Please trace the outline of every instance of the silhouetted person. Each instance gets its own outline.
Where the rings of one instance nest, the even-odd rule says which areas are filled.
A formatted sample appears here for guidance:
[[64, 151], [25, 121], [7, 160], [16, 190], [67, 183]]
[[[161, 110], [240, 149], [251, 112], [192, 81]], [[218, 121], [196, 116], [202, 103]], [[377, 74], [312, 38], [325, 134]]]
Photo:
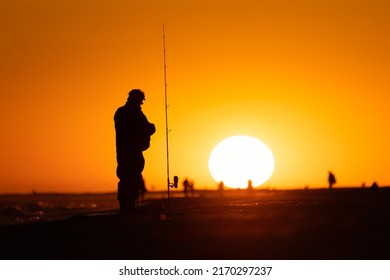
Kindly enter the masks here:
[[336, 182], [336, 179], [333, 173], [329, 171], [328, 179], [329, 187], [329, 191], [332, 192], [333, 190], [333, 186]]
[[248, 180], [247, 190], [247, 194], [250, 195], [254, 194], [253, 193], [253, 189], [252, 180]]
[[188, 192], [191, 192], [192, 193], [194, 189], [194, 183], [188, 180], [188, 178], [187, 178], [183, 181], [182, 185], [183, 184], [185, 196], [186, 197], [188, 196]]
[[118, 188], [118, 193], [117, 197], [119, 201], [120, 213], [128, 213], [134, 211], [135, 207], [135, 203], [143, 183], [142, 172], [144, 168], [145, 162], [143, 155], [143, 151], [149, 148], [150, 144], [150, 138], [156, 131], [154, 124], [150, 123], [142, 112], [141, 107], [145, 98], [144, 93], [138, 89], [134, 89], [129, 92], [127, 101], [125, 105], [117, 109], [114, 116], [116, 135], [117, 171], [116, 172], [119, 179]]
[[223, 197], [224, 193], [224, 185], [223, 181], [220, 181], [219, 185], [218, 183], [218, 190], [221, 197]]
[[186, 197], [188, 196], [188, 192], [190, 187], [190, 183], [187, 178], [183, 181], [182, 185], [183, 183], [183, 185], [185, 196]]

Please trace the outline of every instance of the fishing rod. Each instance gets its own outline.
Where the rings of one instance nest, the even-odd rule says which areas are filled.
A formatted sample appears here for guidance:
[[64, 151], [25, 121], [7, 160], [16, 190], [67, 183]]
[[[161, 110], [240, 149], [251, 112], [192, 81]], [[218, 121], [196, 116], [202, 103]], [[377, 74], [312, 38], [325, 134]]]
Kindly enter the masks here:
[[166, 55], [165, 34], [165, 26], [163, 23], [163, 50], [164, 72], [164, 84], [165, 106], [165, 115], [166, 137], [166, 155], [167, 177], [167, 191], [168, 195], [167, 200], [167, 209], [169, 209], [170, 189], [172, 187], [177, 188], [178, 186], [178, 177], [174, 175], [174, 181], [172, 185], [170, 182], [170, 175], [169, 154], [169, 132], [170, 132], [168, 124], [168, 106], [169, 108], [168, 101], [167, 89], [166, 60]]

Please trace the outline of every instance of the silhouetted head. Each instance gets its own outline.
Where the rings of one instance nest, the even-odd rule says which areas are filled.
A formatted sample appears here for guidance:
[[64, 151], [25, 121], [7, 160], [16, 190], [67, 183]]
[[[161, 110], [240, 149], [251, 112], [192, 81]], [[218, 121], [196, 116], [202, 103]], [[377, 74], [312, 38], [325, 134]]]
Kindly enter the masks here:
[[144, 92], [139, 89], [133, 89], [129, 92], [127, 101], [136, 105], [142, 106], [144, 99], [145, 101], [145, 96]]

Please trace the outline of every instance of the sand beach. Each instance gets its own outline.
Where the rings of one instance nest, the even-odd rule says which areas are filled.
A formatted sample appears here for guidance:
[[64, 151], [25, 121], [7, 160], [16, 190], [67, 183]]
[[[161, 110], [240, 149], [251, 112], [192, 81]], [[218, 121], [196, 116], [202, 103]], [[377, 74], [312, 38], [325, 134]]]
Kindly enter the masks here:
[[277, 191], [257, 191], [248, 195], [245, 190], [228, 192], [222, 196], [217, 192], [198, 192], [189, 197], [172, 197], [168, 206], [165, 198], [150, 199], [141, 204], [138, 212], [130, 215], [120, 215], [115, 208], [81, 214], [75, 214], [69, 218], [59, 220], [0, 226], [0, 258], [4, 260], [38, 259], [43, 260], [57, 259], [68, 260], [89, 259], [93, 260], [106, 259], [112, 260], [123, 259], [153, 260], [166, 259], [223, 259], [267, 259], [271, 260], [298, 259], [365, 260], [390, 259], [390, 189], [382, 188], [375, 192], [368, 189], [336, 189], [331, 195], [326, 189], [312, 190]]

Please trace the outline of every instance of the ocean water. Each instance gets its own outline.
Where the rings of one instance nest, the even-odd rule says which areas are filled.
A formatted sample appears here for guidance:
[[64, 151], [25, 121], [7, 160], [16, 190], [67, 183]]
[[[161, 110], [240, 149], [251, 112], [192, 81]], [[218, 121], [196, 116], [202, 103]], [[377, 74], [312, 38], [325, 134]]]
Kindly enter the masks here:
[[[17, 194], [7, 195], [0, 195], [0, 225], [25, 224], [43, 221], [49, 221], [67, 219], [77, 215], [102, 215], [106, 214], [119, 213], [119, 206], [116, 197], [116, 193], [109, 193], [105, 194], [35, 194], [21, 195]], [[166, 192], [148, 192], [136, 203], [140, 206], [147, 204], [159, 199], [164, 199], [166, 196]], [[172, 195], [176, 197], [183, 195], [178, 192]]]
[[[116, 197], [116, 193], [98, 194], [41, 194], [37, 193], [24, 195], [20, 194], [14, 194], [0, 195], [0, 225], [26, 224], [44, 221], [49, 221], [67, 219], [79, 215], [101, 215], [119, 213], [119, 205]], [[138, 206], [143, 206], [161, 199], [165, 200], [167, 197], [167, 191], [159, 192], [147, 192], [137, 203]], [[192, 197], [219, 196], [219, 192], [209, 191], [197, 191], [188, 195]], [[174, 198], [186, 197], [183, 191], [176, 190], [171, 192], [170, 196]]]
[[89, 214], [110, 211], [118, 211], [118, 205], [115, 194], [32, 194], [30, 195], [0, 195], [0, 225], [31, 223], [41, 221], [46, 221], [64, 219], [77, 215]]

